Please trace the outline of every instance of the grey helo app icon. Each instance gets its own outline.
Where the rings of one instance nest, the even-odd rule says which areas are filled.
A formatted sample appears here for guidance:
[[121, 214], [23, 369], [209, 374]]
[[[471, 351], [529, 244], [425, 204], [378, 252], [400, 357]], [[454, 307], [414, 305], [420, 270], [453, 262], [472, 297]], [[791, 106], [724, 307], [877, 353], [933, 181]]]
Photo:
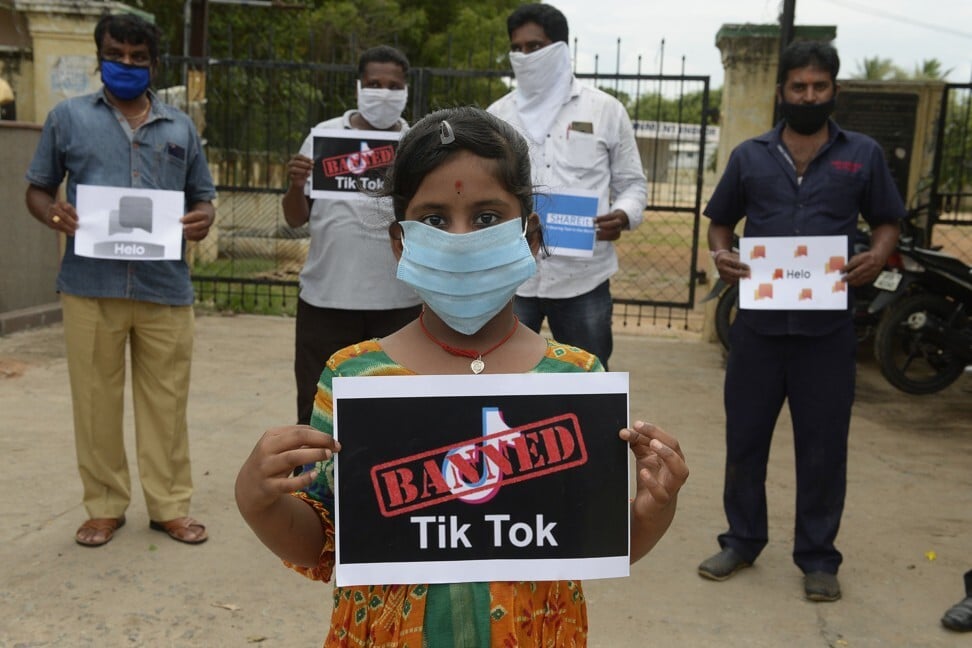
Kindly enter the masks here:
[[122, 196], [119, 200], [119, 209], [109, 211], [109, 236], [118, 233], [130, 233], [136, 228], [151, 233], [152, 229], [153, 204], [150, 197]]
[[[152, 234], [153, 226], [153, 203], [151, 197], [123, 196], [119, 199], [119, 209], [109, 211], [108, 235], [132, 233], [136, 228]], [[109, 257], [134, 259], [143, 258], [160, 258], [164, 256], [165, 249], [163, 245], [147, 242], [126, 239], [119, 241], [105, 241], [94, 244], [94, 254], [103, 257]]]

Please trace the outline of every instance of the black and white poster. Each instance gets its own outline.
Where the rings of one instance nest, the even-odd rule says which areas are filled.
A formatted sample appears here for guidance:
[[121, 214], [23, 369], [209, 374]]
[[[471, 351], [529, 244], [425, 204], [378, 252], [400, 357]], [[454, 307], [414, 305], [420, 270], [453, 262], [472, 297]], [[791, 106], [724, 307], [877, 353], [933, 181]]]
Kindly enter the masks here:
[[539, 374], [336, 378], [333, 383], [335, 436], [343, 445], [336, 462], [336, 583], [340, 585], [582, 579], [628, 576], [629, 570], [629, 451], [617, 433], [628, 422], [628, 375], [624, 373], [578, 373], [574, 374]]
[[313, 145], [313, 169], [311, 177], [311, 198], [367, 198], [381, 190], [387, 170], [394, 161], [401, 132], [346, 129], [315, 129], [311, 130]]

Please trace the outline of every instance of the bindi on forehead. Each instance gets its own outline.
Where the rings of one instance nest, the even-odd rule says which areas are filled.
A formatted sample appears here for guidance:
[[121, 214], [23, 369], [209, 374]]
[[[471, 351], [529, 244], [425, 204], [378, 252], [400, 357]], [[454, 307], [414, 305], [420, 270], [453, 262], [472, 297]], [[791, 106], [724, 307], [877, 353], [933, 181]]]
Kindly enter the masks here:
[[461, 180], [456, 180], [455, 183], [455, 190], [457, 195], [461, 195], [463, 188], [463, 184]]

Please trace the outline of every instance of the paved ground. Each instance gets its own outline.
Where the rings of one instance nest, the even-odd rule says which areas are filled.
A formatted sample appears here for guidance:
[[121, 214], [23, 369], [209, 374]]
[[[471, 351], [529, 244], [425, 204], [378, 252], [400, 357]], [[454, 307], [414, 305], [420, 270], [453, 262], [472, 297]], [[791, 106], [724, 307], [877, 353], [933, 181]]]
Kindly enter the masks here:
[[[972, 375], [967, 375], [945, 392], [922, 398], [903, 395], [886, 384], [870, 361], [862, 358], [851, 444], [848, 502], [839, 544], [846, 557], [841, 576], [845, 599], [828, 605], [803, 601], [800, 574], [790, 561], [793, 497], [792, 446], [784, 413], [774, 445], [769, 476], [771, 541], [755, 567], [722, 584], [703, 581], [694, 573], [698, 562], [717, 549], [714, 537], [725, 526], [720, 505], [723, 455], [721, 398], [722, 356], [717, 346], [690, 339], [624, 334], [618, 336], [612, 369], [631, 372], [632, 416], [657, 422], [680, 438], [692, 469], [674, 525], [655, 551], [635, 566], [631, 578], [585, 583], [590, 602], [591, 646], [847, 646], [972, 646], [972, 636], [952, 634], [938, 624], [943, 611], [963, 596], [961, 574], [972, 565]], [[0, 610], [0, 646], [320, 646], [330, 608], [330, 587], [303, 580], [280, 566], [245, 527], [232, 500], [232, 484], [239, 466], [264, 428], [292, 421], [294, 405], [291, 370], [293, 320], [248, 316], [203, 316], [198, 319], [190, 414], [196, 492], [192, 513], [208, 524], [212, 540], [199, 547], [182, 546], [149, 529], [142, 499], [136, 494], [125, 526], [110, 545], [95, 550], [77, 546], [71, 536], [84, 517], [74, 459], [69, 396], [60, 326], [0, 337]]]

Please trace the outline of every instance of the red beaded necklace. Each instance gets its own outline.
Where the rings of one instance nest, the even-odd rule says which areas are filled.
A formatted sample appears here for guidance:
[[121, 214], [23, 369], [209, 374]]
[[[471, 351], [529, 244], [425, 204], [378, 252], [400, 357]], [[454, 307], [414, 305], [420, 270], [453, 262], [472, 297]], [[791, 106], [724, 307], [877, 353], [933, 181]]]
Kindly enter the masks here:
[[465, 349], [454, 347], [443, 342], [433, 336], [424, 323], [424, 309], [418, 319], [421, 329], [427, 337], [445, 351], [453, 355], [467, 357], [473, 359], [470, 365], [471, 371], [475, 374], [480, 374], [485, 368], [484, 357], [504, 344], [511, 339], [519, 324], [519, 320], [514, 314], [514, 324], [508, 333], [497, 343], [485, 351], [481, 352], [470, 349]]

